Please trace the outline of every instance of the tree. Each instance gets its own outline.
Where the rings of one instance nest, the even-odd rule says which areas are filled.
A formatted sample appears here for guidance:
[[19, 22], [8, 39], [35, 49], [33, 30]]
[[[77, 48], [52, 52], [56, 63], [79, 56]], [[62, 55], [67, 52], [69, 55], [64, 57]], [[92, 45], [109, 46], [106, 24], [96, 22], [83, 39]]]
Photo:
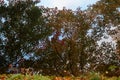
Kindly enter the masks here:
[[0, 5], [0, 19], [1, 23], [0, 26], [0, 38], [1, 42], [0, 44], [1, 52], [5, 57], [5, 58], [8, 63], [12, 63], [17, 61], [21, 58], [22, 58], [27, 54], [35, 53], [35, 47], [38, 46], [39, 42], [42, 40], [46, 38], [50, 35], [51, 31], [50, 27], [46, 25], [46, 21], [45, 20], [42, 16], [42, 11], [39, 7], [35, 6], [36, 2], [37, 1], [27, 0], [25, 1], [9, 2], [9, 3], [7, 6], [5, 3], [2, 5]]
[[[50, 41], [49, 39], [46, 45], [48, 47], [44, 50], [42, 50], [43, 51], [42, 54], [39, 55], [43, 57], [38, 60], [42, 60], [42, 62], [38, 64], [44, 65], [44, 69], [45, 67], [48, 69], [53, 68], [52, 69], [57, 71], [56, 74], [62, 74], [64, 70], [68, 71], [71, 74], [77, 76], [81, 73], [79, 72], [84, 72], [85, 70], [85, 66], [88, 64], [89, 56], [92, 55], [93, 50], [95, 50], [91, 47], [95, 47], [95, 44], [94, 39], [91, 38], [88, 34], [88, 32], [91, 26], [90, 21], [91, 20], [92, 20], [86, 11], [83, 11], [79, 10], [75, 12], [74, 12], [70, 10], [62, 9], [64, 10], [56, 10], [56, 8], [51, 10], [49, 9], [43, 9], [48, 12], [46, 12], [48, 16], [47, 16], [49, 20], [47, 21], [48, 25], [49, 25], [52, 27], [53, 31], [53, 37]], [[60, 41], [59, 37], [63, 36], [63, 39], [61, 40]], [[41, 48], [40, 50], [41, 52]], [[92, 52], [89, 52], [90, 51]]]
[[[120, 21], [119, 19], [120, 19], [119, 9], [120, 5], [119, 2], [120, 4], [120, 0], [115, 1], [109, 0], [102, 0], [100, 1], [99, 1], [95, 4], [93, 5], [91, 9], [92, 9], [92, 12], [96, 14], [96, 16], [93, 23], [94, 27], [93, 25], [94, 29], [93, 27], [94, 32], [93, 34], [95, 35], [94, 38], [95, 39], [98, 41], [102, 39], [102, 38], [107, 39], [109, 39], [109, 36], [113, 36], [114, 39], [115, 41], [115, 38], [114, 38], [116, 34], [118, 33], [115, 29], [111, 29], [115, 27], [117, 29], [118, 29]], [[104, 57], [107, 57], [107, 59], [103, 59], [103, 61], [100, 60], [99, 63], [101, 62], [105, 63], [103, 65], [115, 65], [119, 66], [119, 61], [120, 61], [119, 57], [118, 52], [116, 52], [115, 48], [116, 48], [113, 43], [111, 43], [113, 44], [104, 42], [99, 46], [97, 47], [101, 50], [100, 51], [98, 50], [96, 54], [98, 54], [100, 56], [101, 56], [100, 54], [104, 54]], [[106, 66], [102, 66], [103, 70]], [[119, 41], [116, 42], [118, 42], [117, 45], [119, 45]], [[119, 47], [117, 47], [117, 50], [119, 50]], [[100, 66], [103, 64], [99, 64], [101, 65], [97, 65]], [[100, 59], [95, 59], [98, 60]], [[108, 60], [109, 58], [109, 62]], [[108, 69], [108, 66], [107, 67]]]

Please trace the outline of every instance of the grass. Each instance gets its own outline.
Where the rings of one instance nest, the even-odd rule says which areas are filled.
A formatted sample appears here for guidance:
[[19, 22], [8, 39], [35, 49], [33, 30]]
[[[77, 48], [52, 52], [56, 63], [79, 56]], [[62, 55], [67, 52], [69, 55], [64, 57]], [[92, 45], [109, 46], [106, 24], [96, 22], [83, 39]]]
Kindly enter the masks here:
[[89, 75], [83, 76], [82, 75], [78, 77], [72, 77], [68, 76], [64, 77], [56, 76], [50, 76], [36, 75], [29, 75], [15, 74], [4, 74], [0, 75], [0, 80], [120, 80], [120, 76], [118, 77], [108, 77], [101, 75], [97, 73], [90, 73]]

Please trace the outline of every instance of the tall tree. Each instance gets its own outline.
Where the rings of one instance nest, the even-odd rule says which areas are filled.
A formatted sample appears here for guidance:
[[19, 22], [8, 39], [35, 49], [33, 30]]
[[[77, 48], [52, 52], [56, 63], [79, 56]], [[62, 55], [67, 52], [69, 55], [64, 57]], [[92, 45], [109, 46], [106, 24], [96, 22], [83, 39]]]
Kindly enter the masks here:
[[[97, 2], [97, 3], [93, 5], [91, 9], [92, 9], [93, 13], [97, 14], [96, 15], [96, 16], [93, 23], [94, 30], [94, 34], [96, 34], [96, 36], [94, 36], [94, 39], [98, 40], [98, 41], [102, 39], [109, 39], [109, 36], [113, 35], [112, 36], [116, 35], [117, 31], [112, 28], [116, 27], [114, 28], [118, 29], [120, 22], [120, 13], [119, 15], [120, 11], [119, 12], [120, 4], [120, 0], [114, 0], [116, 1], [108, 0], [101, 0]], [[100, 61], [105, 63], [104, 64], [105, 66], [107, 61], [108, 62], [107, 64], [117, 65], [115, 64], [119, 65], [119, 61], [120, 61], [118, 52], [115, 52], [115, 48], [117, 47], [113, 46], [113, 44], [103, 42], [101, 46], [102, 46], [101, 49], [101, 51], [99, 51], [100, 55], [101, 53], [103, 54], [108, 58], [103, 60], [104, 61]], [[117, 41], [118, 43], [117, 42], [118, 47], [117, 48], [119, 52], [119, 41]], [[111, 61], [106, 60], [108, 59]], [[106, 49], [103, 48], [105, 47]], [[108, 55], [109, 52], [109, 57]], [[98, 53], [98, 51], [96, 52]]]
[[37, 3], [37, 2], [33, 0], [25, 0], [27, 1], [23, 1], [9, 2], [8, 5], [4, 4], [0, 5], [0, 21], [3, 23], [0, 26], [0, 36], [1, 42], [0, 44], [1, 52], [5, 57], [8, 63], [12, 63], [16, 61], [22, 57], [23, 57], [27, 54], [36, 52], [35, 51], [35, 47], [40, 43], [40, 41], [46, 38], [50, 35], [51, 30], [50, 27], [45, 24], [46, 22], [44, 18], [42, 16], [42, 10], [38, 7], [34, 5]]
[[[55, 8], [56, 9], [49, 9], [45, 11], [49, 11], [47, 13], [48, 17], [49, 15], [48, 20], [48, 25], [50, 25], [52, 27], [53, 31], [53, 37], [50, 42], [49, 40], [49, 46], [51, 46], [44, 51], [48, 52], [43, 55], [47, 57], [44, 57], [43, 61], [43, 63], [45, 59], [47, 65], [45, 66], [50, 68], [51, 67], [55, 69], [55, 70], [59, 70], [56, 72], [60, 72], [58, 74], [65, 70], [72, 74], [76, 76], [78, 76], [81, 71], [82, 73], [85, 69], [85, 67], [88, 63], [89, 57], [93, 51], [92, 46], [93, 48], [95, 44], [94, 39], [91, 38], [88, 34], [88, 32], [91, 26], [91, 24], [90, 24], [92, 19], [88, 17], [90, 17], [88, 13], [85, 12], [87, 11], [82, 11], [78, 9], [77, 11], [67, 10], [66, 9], [60, 10], [59, 11]], [[63, 37], [62, 41], [61, 39], [60, 41], [60, 37]], [[52, 67], [51, 65], [52, 62]], [[90, 51], [92, 52], [89, 52]]]

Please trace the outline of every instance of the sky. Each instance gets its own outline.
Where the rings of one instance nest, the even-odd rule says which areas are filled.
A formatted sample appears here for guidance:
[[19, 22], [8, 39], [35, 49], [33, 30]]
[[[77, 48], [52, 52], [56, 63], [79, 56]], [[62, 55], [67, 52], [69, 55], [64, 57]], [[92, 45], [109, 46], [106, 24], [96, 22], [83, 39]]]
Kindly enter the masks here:
[[40, 0], [42, 1], [38, 4], [43, 6], [46, 7], [53, 8], [58, 7], [58, 9], [63, 9], [63, 7], [67, 7], [65, 8], [75, 10], [79, 7], [81, 7], [82, 11], [83, 10], [87, 8], [87, 5], [95, 4], [97, 1], [101, 1], [99, 0]]

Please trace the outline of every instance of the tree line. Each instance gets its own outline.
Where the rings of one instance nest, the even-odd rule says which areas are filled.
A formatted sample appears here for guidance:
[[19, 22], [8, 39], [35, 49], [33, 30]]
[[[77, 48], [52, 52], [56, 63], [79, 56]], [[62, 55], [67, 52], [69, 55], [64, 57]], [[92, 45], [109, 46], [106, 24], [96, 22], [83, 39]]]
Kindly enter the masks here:
[[[90, 6], [85, 10], [80, 10], [82, 9], [78, 8], [74, 11], [70, 9], [67, 9], [63, 8], [63, 10], [58, 10], [56, 6], [56, 8], [48, 8], [36, 6], [36, 4], [40, 1], [25, 0], [27, 1], [22, 1], [10, 2], [9, 1], [7, 5], [5, 2], [1, 2], [0, 5], [0, 64], [0, 69], [1, 73], [5, 73], [9, 66], [9, 64], [12, 64], [18, 67], [24, 67], [28, 68], [29, 67], [33, 67], [36, 71], [39, 70], [43, 70], [42, 74], [47, 75], [60, 75], [64, 76], [63, 72], [66, 71], [75, 76], [91, 71], [95, 71], [103, 73], [106, 71], [110, 71], [110, 67], [112, 66], [116, 66], [115, 69], [118, 69], [120, 65], [120, 41], [116, 39], [116, 43], [108, 42], [103, 41], [103, 42], [99, 41], [102, 39], [107, 39], [111, 36], [109, 35], [114, 35], [117, 33], [114, 29], [110, 29], [114, 27], [118, 28], [120, 24], [120, 0], [102, 0], [97, 2], [97, 3]], [[24, 58], [26, 57], [30, 57], [28, 59]]]

